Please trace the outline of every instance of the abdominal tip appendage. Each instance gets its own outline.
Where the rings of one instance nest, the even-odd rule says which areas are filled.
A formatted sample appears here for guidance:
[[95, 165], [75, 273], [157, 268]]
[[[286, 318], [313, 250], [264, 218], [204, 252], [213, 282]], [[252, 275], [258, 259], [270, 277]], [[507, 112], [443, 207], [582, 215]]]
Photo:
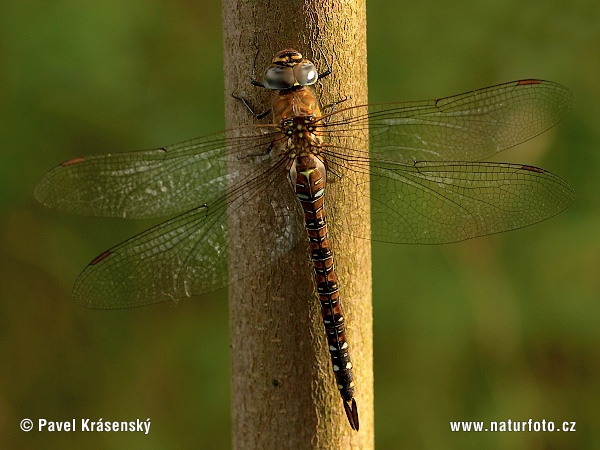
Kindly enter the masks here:
[[350, 425], [355, 431], [359, 431], [359, 423], [358, 412], [356, 402], [354, 398], [352, 398], [351, 401], [343, 401], [345, 411]]

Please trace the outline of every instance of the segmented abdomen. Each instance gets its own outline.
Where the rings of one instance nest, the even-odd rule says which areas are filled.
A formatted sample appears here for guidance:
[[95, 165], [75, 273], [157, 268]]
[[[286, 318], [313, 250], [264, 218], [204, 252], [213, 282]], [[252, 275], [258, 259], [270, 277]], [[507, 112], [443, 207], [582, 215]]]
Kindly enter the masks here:
[[338, 281], [334, 268], [333, 253], [328, 235], [324, 207], [325, 180], [326, 176], [323, 162], [316, 156], [310, 153], [296, 158], [294, 166], [296, 176], [295, 185], [295, 191], [304, 211], [305, 220], [318, 295], [320, 299], [322, 315], [325, 328], [327, 334], [328, 346], [338, 387], [344, 401], [349, 402], [353, 399], [354, 389], [352, 366], [349, 354], [349, 348], [345, 335], [345, 320], [339, 294]]

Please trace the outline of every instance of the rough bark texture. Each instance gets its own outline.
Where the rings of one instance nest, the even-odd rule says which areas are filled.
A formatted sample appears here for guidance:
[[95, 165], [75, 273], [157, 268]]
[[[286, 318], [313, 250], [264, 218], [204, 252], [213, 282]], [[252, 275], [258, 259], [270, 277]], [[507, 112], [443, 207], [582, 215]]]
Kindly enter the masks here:
[[[348, 329], [347, 333], [355, 372], [357, 402], [360, 416], [360, 432], [353, 431], [348, 424], [332, 371], [308, 253], [302, 248], [282, 261], [268, 262], [267, 269], [230, 286], [230, 315], [232, 379], [233, 449], [368, 449], [373, 447], [373, 405], [372, 328], [370, 240], [351, 237], [369, 235], [369, 198], [358, 197], [354, 183], [369, 182], [353, 177], [353, 181], [329, 179], [325, 205], [328, 218], [336, 218], [329, 225]], [[224, 0], [223, 5], [225, 80], [225, 96], [228, 128], [254, 122], [253, 118], [242, 104], [231, 97], [231, 93], [245, 96], [260, 112], [270, 106], [272, 93], [250, 85], [249, 81], [257, 46], [256, 76], [260, 77], [276, 51], [286, 48], [294, 48], [313, 61], [322, 72], [325, 68], [321, 50], [332, 64], [334, 72], [315, 86], [323, 106], [347, 97], [344, 107], [367, 102], [366, 46], [366, 13], [364, 0], [338, 1], [328, 0], [248, 1]], [[237, 264], [256, 264], [257, 247], [271, 246], [272, 225], [266, 222], [260, 234], [242, 227], [231, 230], [230, 258]], [[367, 141], [345, 138], [341, 143], [365, 152]], [[270, 199], [261, 199], [267, 207]]]

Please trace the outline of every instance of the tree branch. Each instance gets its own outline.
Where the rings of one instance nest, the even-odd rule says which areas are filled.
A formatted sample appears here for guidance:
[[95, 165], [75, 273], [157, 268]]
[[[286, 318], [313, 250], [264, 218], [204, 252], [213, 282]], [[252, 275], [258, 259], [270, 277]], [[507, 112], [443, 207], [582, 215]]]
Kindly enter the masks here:
[[[256, 262], [257, 249], [273, 246], [272, 224], [265, 224], [262, 230], [230, 229], [230, 258], [237, 264], [261, 264], [271, 269], [247, 278], [230, 287], [230, 319], [232, 376], [233, 445], [234, 449], [302, 449], [373, 448], [372, 309], [371, 305], [370, 240], [351, 237], [355, 235], [369, 236], [369, 199], [359, 197], [355, 183], [368, 183], [368, 175], [361, 181], [353, 175], [352, 180], [328, 180], [325, 206], [328, 218], [336, 218], [329, 226], [340, 284], [356, 385], [355, 395], [360, 413], [360, 432], [353, 431], [348, 424], [332, 370], [317, 296], [307, 254], [303, 248], [281, 261]], [[367, 102], [365, 4], [363, 0], [337, 1], [333, 0], [247, 1], [223, 0], [223, 10], [226, 112], [228, 129], [254, 121], [243, 103], [232, 98], [233, 93], [246, 97], [259, 112], [270, 106], [272, 92], [249, 85], [257, 47], [256, 77], [260, 77], [275, 51], [294, 47], [323, 71], [325, 67], [321, 52], [332, 62], [333, 74], [317, 84], [316, 90], [323, 106], [347, 98], [344, 107]], [[365, 135], [343, 138], [334, 144], [367, 151]], [[266, 207], [270, 206], [269, 199], [258, 199]]]

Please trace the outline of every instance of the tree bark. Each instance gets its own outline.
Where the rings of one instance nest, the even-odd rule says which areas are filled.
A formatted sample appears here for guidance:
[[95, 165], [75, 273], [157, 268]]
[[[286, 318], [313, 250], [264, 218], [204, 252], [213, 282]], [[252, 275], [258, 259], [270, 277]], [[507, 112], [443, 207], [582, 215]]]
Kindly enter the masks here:
[[[232, 285], [229, 294], [232, 382], [233, 449], [368, 449], [373, 447], [373, 406], [372, 327], [370, 241], [352, 236], [370, 236], [369, 198], [359, 196], [355, 184], [368, 183], [368, 176], [359, 179], [353, 174], [350, 181], [329, 176], [325, 205], [332, 240], [356, 383], [355, 396], [360, 417], [360, 432], [353, 431], [347, 421], [332, 370], [317, 296], [307, 252], [301, 250], [280, 261], [269, 262], [267, 271], [259, 272]], [[332, 74], [316, 84], [316, 92], [323, 106], [347, 98], [338, 108], [367, 103], [366, 42], [366, 9], [364, 0], [289, 0], [285, 2], [262, 0], [251, 1], [223, 0], [225, 91], [227, 129], [256, 121], [241, 102], [231, 97], [232, 93], [246, 97], [259, 112], [270, 106], [272, 92], [249, 85], [257, 47], [256, 77], [260, 78], [274, 53], [285, 48], [294, 48], [313, 61], [321, 73], [326, 68], [322, 53], [332, 65]], [[239, 227], [230, 230], [230, 260], [238, 264], [260, 264], [253, 249], [272, 246], [272, 225], [266, 223], [259, 233]], [[335, 143], [366, 152], [368, 143], [364, 135], [339, 138]], [[268, 207], [270, 199], [259, 199]]]

